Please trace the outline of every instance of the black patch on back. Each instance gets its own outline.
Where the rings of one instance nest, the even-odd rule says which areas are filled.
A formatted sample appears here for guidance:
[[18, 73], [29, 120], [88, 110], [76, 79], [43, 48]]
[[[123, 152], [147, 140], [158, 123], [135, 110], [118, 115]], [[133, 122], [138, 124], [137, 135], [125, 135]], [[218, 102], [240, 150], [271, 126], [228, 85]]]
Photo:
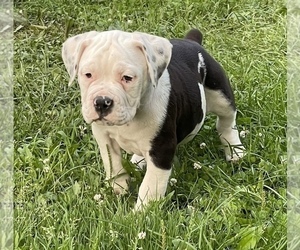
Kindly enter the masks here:
[[203, 113], [199, 86], [198, 83], [203, 83], [204, 72], [198, 72], [199, 57], [198, 54], [201, 53], [206, 66], [206, 73], [204, 85], [208, 88], [214, 90], [220, 90], [235, 109], [234, 97], [228, 79], [219, 63], [214, 60], [204, 49], [199, 43], [185, 39], [173, 39], [169, 41], [173, 44], [171, 61], [167, 69], [170, 75], [171, 89], [167, 110], [167, 114], [164, 123], [153, 139], [150, 154], [155, 165], [160, 168], [165, 169], [170, 169], [177, 145], [188, 135], [192, 132], [196, 125], [202, 121], [203, 117]]
[[183, 40], [171, 40], [173, 47], [173, 51], [170, 63], [168, 67], [171, 85], [171, 91], [168, 105], [166, 118], [160, 130], [152, 141], [152, 147], [150, 151], [150, 155], [155, 165], [163, 169], [170, 169], [176, 148], [177, 144], [183, 140], [186, 136], [192, 132], [196, 125], [202, 121], [203, 115], [200, 91], [198, 84], [201, 79], [198, 72], [198, 55], [197, 50], [191, 43], [187, 43]]

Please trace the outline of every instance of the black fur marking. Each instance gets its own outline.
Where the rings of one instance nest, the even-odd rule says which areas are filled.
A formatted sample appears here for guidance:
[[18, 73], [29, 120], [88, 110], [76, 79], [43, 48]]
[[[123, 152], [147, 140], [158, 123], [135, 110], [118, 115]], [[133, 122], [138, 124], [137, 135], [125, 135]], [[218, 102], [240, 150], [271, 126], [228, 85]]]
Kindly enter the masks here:
[[198, 42], [193, 41], [190, 39], [176, 39], [170, 40], [173, 46], [171, 61], [167, 68], [170, 76], [171, 90], [167, 110], [167, 114], [161, 128], [153, 138], [151, 147], [150, 154], [155, 165], [162, 169], [170, 169], [177, 145], [180, 142], [193, 131], [197, 124], [201, 122], [203, 118], [203, 113], [200, 92], [198, 83], [202, 83], [204, 77], [202, 72], [198, 73], [199, 52], [202, 54], [206, 68], [206, 73], [204, 86], [213, 90], [220, 90], [235, 110], [235, 104], [234, 97], [226, 75], [220, 64], [213, 59]]
[[158, 51], [159, 55], [164, 55], [164, 51], [163, 48], [159, 48]]
[[170, 169], [173, 157], [178, 143], [191, 133], [196, 126], [198, 124], [202, 121], [203, 117], [202, 105], [201, 101], [200, 90], [198, 85], [200, 78], [198, 71], [198, 57], [197, 48], [194, 48], [193, 44], [187, 43], [183, 40], [171, 40], [173, 47], [173, 51], [170, 63], [168, 66], [169, 76], [170, 74], [171, 90], [167, 111], [167, 115], [162, 127], [152, 141], [152, 147], [150, 151], [150, 155], [155, 165], [163, 169]]

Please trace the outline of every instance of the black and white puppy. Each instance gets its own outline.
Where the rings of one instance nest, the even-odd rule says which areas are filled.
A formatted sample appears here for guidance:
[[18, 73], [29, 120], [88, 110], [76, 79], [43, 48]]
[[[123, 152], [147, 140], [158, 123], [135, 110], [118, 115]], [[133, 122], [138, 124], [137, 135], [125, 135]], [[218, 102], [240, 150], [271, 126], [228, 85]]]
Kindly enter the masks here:
[[146, 161], [147, 168], [145, 176], [140, 187], [136, 206], [136, 210], [149, 202], [164, 196], [171, 171], [172, 160], [178, 144], [192, 139], [199, 131], [203, 123], [207, 112], [214, 112], [217, 116], [217, 122], [216, 127], [225, 150], [226, 160], [236, 160], [242, 157], [244, 153], [236, 126], [236, 108], [233, 94], [228, 78], [219, 63], [211, 57], [201, 45], [202, 35], [199, 30], [193, 29], [186, 35], [185, 39], [174, 39], [170, 40], [160, 37], [138, 32], [129, 33], [115, 30], [103, 32], [92, 31], [69, 38], [63, 45], [62, 56], [69, 75], [71, 84], [77, 75], [81, 91], [83, 117], [87, 123], [91, 124], [93, 133], [99, 147], [107, 177], [111, 182], [115, 192], [119, 195], [127, 190], [129, 177], [123, 168], [121, 162], [121, 149], [133, 155], [132, 162], [138, 162], [142, 159]]

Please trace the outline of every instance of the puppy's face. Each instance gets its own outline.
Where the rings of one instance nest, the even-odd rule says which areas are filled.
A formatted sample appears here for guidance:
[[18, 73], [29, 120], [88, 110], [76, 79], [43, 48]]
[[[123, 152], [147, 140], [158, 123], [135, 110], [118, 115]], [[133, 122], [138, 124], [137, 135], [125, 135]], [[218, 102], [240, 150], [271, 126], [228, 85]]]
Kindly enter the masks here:
[[63, 58], [67, 69], [71, 77], [70, 84], [77, 74], [81, 91], [82, 111], [84, 119], [88, 123], [96, 122], [105, 125], [123, 125], [131, 121], [134, 117], [145, 93], [149, 92], [149, 88], [155, 87], [160, 76], [167, 66], [169, 62], [171, 54], [171, 45], [168, 40], [141, 33], [129, 33], [118, 31], [110, 31], [106, 32], [90, 32], [70, 38], [64, 43], [63, 50]]
[[108, 125], [122, 125], [132, 120], [140, 104], [140, 100], [142, 91], [146, 86], [148, 81], [147, 76], [146, 60], [141, 51], [133, 47], [131, 43], [127, 44], [125, 48], [114, 41], [110, 41], [102, 44], [95, 40], [90, 47], [85, 50], [80, 61], [78, 71], [78, 81], [81, 89], [82, 109], [83, 117], [87, 123], [96, 122]]

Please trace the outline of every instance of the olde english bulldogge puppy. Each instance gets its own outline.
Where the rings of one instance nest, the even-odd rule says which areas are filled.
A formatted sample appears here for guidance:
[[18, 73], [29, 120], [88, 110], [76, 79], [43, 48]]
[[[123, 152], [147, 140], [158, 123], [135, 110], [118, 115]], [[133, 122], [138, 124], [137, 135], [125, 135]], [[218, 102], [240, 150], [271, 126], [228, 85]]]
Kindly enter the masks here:
[[81, 92], [82, 112], [85, 121], [91, 125], [93, 134], [98, 144], [106, 173], [106, 177], [110, 180], [116, 194], [121, 194], [127, 191], [129, 176], [124, 169], [121, 162], [122, 149], [133, 155], [132, 162], [138, 162], [144, 158], [146, 165], [146, 173], [139, 189], [138, 198], [135, 208], [139, 209], [150, 201], [164, 196], [171, 171], [172, 161], [178, 144], [192, 139], [199, 131], [203, 123], [207, 112], [212, 112], [217, 115], [216, 127], [225, 151], [227, 161], [236, 160], [242, 157], [244, 152], [236, 125], [236, 108], [233, 94], [228, 78], [219, 63], [201, 46], [202, 38], [201, 32], [193, 28], [184, 39], [167, 39], [153, 35], [137, 32], [130, 33], [116, 30], [101, 32], [93, 31], [77, 35], [66, 40], [63, 45], [62, 54], [63, 60], [70, 77], [70, 85], [77, 75]]

